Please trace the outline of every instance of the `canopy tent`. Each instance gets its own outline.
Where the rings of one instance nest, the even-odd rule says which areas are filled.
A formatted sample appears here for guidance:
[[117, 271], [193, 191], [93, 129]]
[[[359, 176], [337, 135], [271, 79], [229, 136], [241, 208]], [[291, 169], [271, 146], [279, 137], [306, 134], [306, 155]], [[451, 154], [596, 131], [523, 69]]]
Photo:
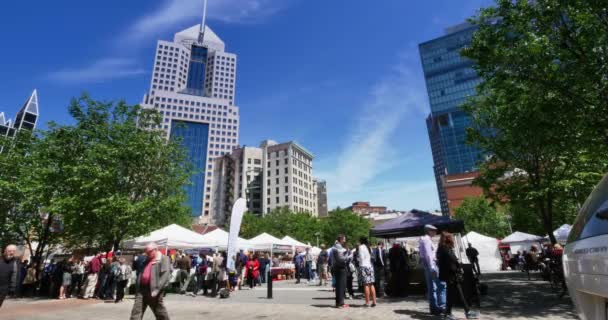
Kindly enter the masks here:
[[286, 236], [281, 239], [281, 240], [297, 248], [303, 249], [311, 247], [311, 246], [301, 242], [289, 236]]
[[460, 220], [455, 219], [445, 216], [439, 216], [426, 212], [415, 209], [404, 214], [372, 228], [370, 231], [370, 235], [374, 237], [388, 238], [411, 237], [420, 236], [424, 234], [424, 226], [430, 224], [442, 231], [448, 231], [454, 233], [461, 233], [464, 229], [464, 223]]
[[147, 234], [133, 239], [127, 240], [124, 244], [126, 248], [144, 248], [149, 243], [155, 243], [160, 247], [164, 247], [176, 249], [185, 249], [206, 247], [207, 244], [203, 236], [193, 231], [175, 224], [170, 225]]
[[293, 245], [285, 241], [275, 237], [267, 233], [263, 233], [248, 240], [249, 243], [252, 249], [258, 250], [281, 251], [289, 251], [289, 252], [293, 251]]
[[517, 231], [501, 240], [501, 243], [505, 244], [509, 244], [512, 253], [519, 251], [529, 251], [532, 245], [537, 245], [542, 244], [545, 238], [542, 237]]
[[570, 232], [572, 228], [572, 226], [568, 224], [564, 224], [554, 231], [553, 230], [553, 235], [554, 235], [558, 243], [566, 243]]
[[501, 269], [502, 261], [498, 246], [499, 241], [497, 239], [483, 235], [473, 231], [471, 231], [463, 238], [467, 244], [466, 247], [470, 244], [479, 252], [478, 260], [481, 271], [500, 271]]
[[[204, 240], [207, 244], [206, 247], [216, 248], [222, 250], [226, 250], [228, 245], [229, 233], [219, 228], [205, 234], [202, 236]], [[238, 245], [239, 249], [251, 249], [252, 247], [248, 240], [239, 237], [238, 241]]]

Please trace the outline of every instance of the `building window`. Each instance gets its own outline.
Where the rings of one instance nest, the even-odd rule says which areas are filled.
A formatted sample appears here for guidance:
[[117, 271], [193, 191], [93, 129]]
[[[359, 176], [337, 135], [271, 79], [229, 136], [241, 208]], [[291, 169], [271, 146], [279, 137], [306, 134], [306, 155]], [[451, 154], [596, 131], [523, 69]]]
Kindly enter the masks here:
[[287, 186], [285, 186], [285, 191], [286, 193], [289, 192], [289, 187]]
[[289, 181], [289, 179], [286, 175], [285, 179], [285, 183], [288, 183]]
[[289, 201], [289, 197], [287, 194], [285, 197], [285, 202], [288, 203]]

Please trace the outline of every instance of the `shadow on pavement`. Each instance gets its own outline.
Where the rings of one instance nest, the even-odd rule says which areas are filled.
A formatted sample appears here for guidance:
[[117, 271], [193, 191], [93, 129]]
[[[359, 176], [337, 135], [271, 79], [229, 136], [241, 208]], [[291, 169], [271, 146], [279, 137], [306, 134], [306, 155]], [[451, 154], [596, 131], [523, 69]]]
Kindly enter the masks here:
[[314, 304], [313, 304], [310, 306], [318, 308], [335, 308], [335, 306], [333, 304], [331, 305]]
[[393, 310], [396, 314], [409, 316], [412, 319], [427, 320], [436, 319], [438, 318], [425, 312], [413, 310]]
[[544, 281], [533, 280], [529, 281], [518, 274], [514, 273], [511, 278], [494, 279], [482, 279], [482, 282], [488, 285], [488, 295], [482, 296], [481, 303], [481, 313], [488, 312], [500, 317], [541, 317], [543, 318], [553, 316], [570, 317], [573, 319], [577, 319], [576, 311], [569, 296], [559, 298], [559, 293], [552, 289], [549, 283]]

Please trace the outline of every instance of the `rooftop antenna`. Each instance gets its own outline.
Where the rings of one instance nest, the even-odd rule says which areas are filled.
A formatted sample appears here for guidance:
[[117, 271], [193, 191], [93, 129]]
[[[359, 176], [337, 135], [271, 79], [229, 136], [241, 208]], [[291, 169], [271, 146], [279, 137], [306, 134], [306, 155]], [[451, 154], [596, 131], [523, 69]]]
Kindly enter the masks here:
[[207, 2], [207, 0], [203, 0], [203, 10], [202, 21], [200, 27], [199, 33], [199, 37], [198, 41], [202, 44], [204, 39], [205, 26], [206, 20]]

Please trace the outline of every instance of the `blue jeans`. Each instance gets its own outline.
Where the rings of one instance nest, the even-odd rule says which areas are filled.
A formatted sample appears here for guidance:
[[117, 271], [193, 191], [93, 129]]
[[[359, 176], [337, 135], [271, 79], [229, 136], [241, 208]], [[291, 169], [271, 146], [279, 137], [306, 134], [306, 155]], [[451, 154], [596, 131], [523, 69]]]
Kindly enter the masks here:
[[306, 271], [307, 279], [309, 282], [313, 280], [312, 267], [312, 262], [310, 261], [306, 261], [305, 265]]
[[424, 268], [424, 273], [426, 282], [427, 290], [427, 299], [429, 300], [430, 312], [433, 313], [443, 313], [446, 308], [446, 283], [442, 281], [438, 278], [434, 278], [430, 269]]

